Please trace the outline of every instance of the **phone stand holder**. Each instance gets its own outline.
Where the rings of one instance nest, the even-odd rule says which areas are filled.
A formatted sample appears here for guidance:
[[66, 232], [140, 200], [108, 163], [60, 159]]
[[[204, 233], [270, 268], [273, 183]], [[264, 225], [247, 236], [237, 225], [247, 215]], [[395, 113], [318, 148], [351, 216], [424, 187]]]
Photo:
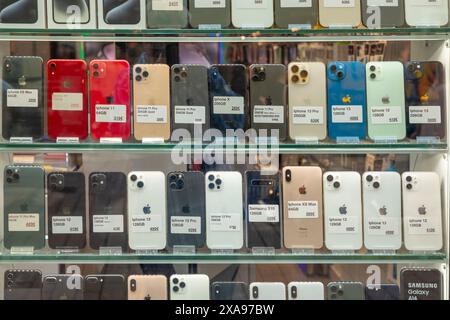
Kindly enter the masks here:
[[360, 144], [360, 138], [358, 137], [337, 137], [336, 139], [336, 143], [339, 144]]
[[198, 29], [201, 30], [218, 30], [222, 29], [222, 26], [219, 24], [199, 24]]
[[333, 250], [331, 251], [333, 255], [353, 255], [355, 254], [355, 250]]
[[252, 249], [252, 254], [255, 255], [275, 255], [275, 248], [271, 247], [255, 247], [253, 248]]
[[121, 144], [123, 142], [122, 139], [123, 138], [101, 138], [100, 141], [101, 144]]
[[155, 255], [159, 254], [159, 251], [155, 249], [137, 249], [136, 251], [135, 249], [135, 254], [141, 256], [146, 256]]
[[396, 144], [398, 143], [398, 139], [395, 137], [373, 137], [375, 138], [373, 140], [375, 144]]
[[397, 251], [396, 250], [388, 249], [379, 249], [375, 250], [371, 250], [372, 253], [378, 255], [395, 255]]
[[194, 246], [174, 246], [173, 249], [173, 254], [176, 255], [195, 255], [196, 253], [196, 247]]
[[11, 137], [10, 139], [10, 143], [22, 144], [33, 143], [33, 138], [31, 137]]
[[63, 249], [57, 249], [57, 253], [58, 255], [67, 254], [77, 254], [81, 251], [79, 249], [75, 248], [65, 248]]
[[77, 137], [58, 137], [56, 142], [59, 144], [79, 144], [80, 142], [79, 138]]
[[301, 30], [308, 30], [312, 29], [312, 26], [309, 24], [289, 24], [288, 26], [288, 30], [289, 29], [293, 32]]
[[33, 255], [34, 253], [34, 247], [11, 247], [10, 251], [11, 255]]
[[212, 255], [230, 255], [234, 253], [234, 249], [212, 249], [211, 252]]
[[117, 256], [122, 255], [122, 248], [120, 247], [100, 247], [99, 250], [99, 255], [102, 256], [106, 256], [110, 255]]
[[416, 142], [419, 144], [437, 144], [441, 143], [441, 141], [439, 137], [422, 136], [418, 136], [416, 139]]
[[142, 144], [164, 144], [165, 141], [163, 137], [159, 138], [153, 137], [155, 138], [143, 138], [142, 140]]
[[295, 144], [300, 145], [318, 145], [319, 143], [319, 138], [317, 137], [296, 137], [295, 140]]
[[291, 250], [292, 254], [297, 255], [314, 255], [315, 253], [315, 249], [309, 248], [292, 248]]

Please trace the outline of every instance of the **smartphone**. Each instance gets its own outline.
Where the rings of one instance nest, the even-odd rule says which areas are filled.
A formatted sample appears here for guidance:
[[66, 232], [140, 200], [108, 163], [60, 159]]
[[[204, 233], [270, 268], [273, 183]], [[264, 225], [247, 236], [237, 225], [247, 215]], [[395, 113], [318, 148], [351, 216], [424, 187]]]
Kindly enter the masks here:
[[282, 181], [283, 207], [284, 246], [289, 249], [319, 249], [323, 247], [323, 222], [322, 169], [319, 167], [284, 167], [282, 172], [283, 176]]
[[5, 1], [0, 1], [0, 24], [34, 24], [38, 22], [39, 18], [38, 12], [40, 11], [38, 7], [38, 0], [31, 1], [15, 0], [9, 0]]
[[273, 0], [260, 0], [256, 1], [252, 0], [232, 0], [231, 4], [232, 12], [232, 23], [235, 28], [270, 28], [274, 23], [274, 5]]
[[409, 62], [405, 64], [405, 85], [407, 122], [407, 136], [411, 139], [416, 139], [419, 137], [431, 137], [444, 138], [446, 135], [446, 94], [445, 73], [443, 65], [439, 62], [435, 61], [429, 61], [427, 62]]
[[281, 249], [281, 228], [280, 185], [280, 178], [278, 173], [274, 174], [264, 174], [260, 171], [246, 171], [246, 209], [247, 231], [247, 247], [251, 249], [264, 247], [277, 249]]
[[278, 28], [282, 28], [287, 29], [287, 28], [304, 27], [313, 27], [317, 25], [318, 21], [319, 11], [318, 4], [318, 0], [304, 0], [300, 1], [280, 0], [275, 0], [275, 24]]
[[367, 134], [367, 114], [366, 101], [365, 68], [364, 64], [360, 62], [332, 62], [328, 64], [327, 71], [328, 95], [328, 125], [329, 137], [334, 140], [341, 138], [357, 138], [361, 140], [365, 139]]
[[69, 274], [65, 275], [49, 275], [44, 277], [42, 281], [43, 282], [42, 289], [42, 300], [83, 300], [83, 296], [84, 292], [83, 283], [84, 280], [82, 276], [78, 274]]
[[127, 178], [124, 173], [118, 172], [92, 172], [89, 177], [89, 224], [90, 228], [89, 232], [90, 246], [93, 250], [98, 250], [103, 247], [120, 247], [123, 251], [127, 251], [128, 234], [126, 220], [127, 222]]
[[47, 184], [48, 236], [49, 247], [53, 249], [71, 248], [80, 249], [85, 248], [86, 244], [86, 202], [85, 177], [83, 173], [79, 172], [53, 172], [48, 175], [47, 180]]
[[376, 141], [381, 139], [402, 140], [406, 138], [406, 130], [404, 86], [403, 65], [399, 62], [369, 62], [366, 66], [367, 107], [368, 111], [368, 134], [369, 138]]
[[[405, 1], [401, 0], [394, 1], [390, 0], [361, 0], [362, 12], [362, 16], [363, 24], [367, 27], [371, 29], [386, 28], [402, 28], [405, 24]], [[407, 0], [408, 3], [411, 0]]]
[[250, 87], [251, 119], [251, 128], [257, 130], [265, 129], [269, 131], [268, 136], [274, 137], [273, 131], [278, 131], [278, 136], [280, 141], [285, 141], [287, 134], [287, 103], [286, 66], [279, 64], [262, 64], [250, 66]]
[[[66, 26], [68, 24], [74, 24], [74, 19], [72, 15], [72, 10], [76, 10], [77, 15], [76, 22], [78, 24], [86, 25], [90, 22], [91, 16], [90, 12], [96, 8], [90, 8], [90, 0], [52, 0], [50, 4], [49, 4], [47, 0], [47, 5], [51, 5], [52, 5], [53, 9], [52, 11], [53, 15], [51, 18], [55, 23]], [[74, 8], [76, 5], [76, 9]]]
[[3, 82], [2, 125], [2, 134], [4, 139], [9, 140], [12, 138], [27, 138], [40, 139], [44, 134], [44, 114], [43, 91], [43, 60], [39, 57], [8, 56], [3, 59], [3, 73], [2, 78]]
[[208, 275], [203, 275], [197, 274], [195, 275], [172, 275], [170, 278], [170, 300], [210, 300], [210, 281]]
[[412, 251], [437, 251], [442, 249], [443, 245], [442, 213], [441, 190], [441, 186], [440, 179], [437, 173], [433, 172], [405, 172], [402, 176], [404, 235], [404, 241], [406, 249]]
[[402, 206], [401, 199], [402, 195], [401, 188], [401, 178], [399, 173], [395, 172], [365, 172], [362, 177], [363, 197], [364, 236], [364, 244], [367, 250], [399, 250], [402, 245]]
[[141, 21], [141, 10], [145, 10], [141, 6], [141, 0], [127, 0], [117, 1], [105, 0], [101, 0], [97, 2], [102, 2], [102, 7], [99, 3], [99, 10], [103, 9], [102, 12], [99, 12], [99, 20], [101, 16], [103, 21], [107, 25], [138, 25]]
[[130, 67], [128, 62], [124, 60], [93, 60], [90, 64], [90, 91], [91, 135], [93, 139], [98, 140], [102, 138], [120, 138], [126, 140], [130, 137], [131, 125], [130, 96]]
[[324, 287], [323, 283], [319, 282], [292, 282], [288, 284], [288, 300], [302, 300], [307, 301], [320, 300], [324, 300]]
[[448, 19], [449, 15], [448, 8], [448, 1], [444, 0], [439, 1], [421, 0], [409, 0], [405, 2], [405, 12], [406, 22], [409, 26], [418, 27], [444, 26], [448, 24]]
[[365, 300], [376, 300], [380, 301], [383, 300], [388, 300], [392, 301], [396, 300], [400, 300], [400, 289], [398, 285], [394, 284], [382, 284], [378, 286], [366, 286], [365, 291]]
[[151, 300], [155, 301], [160, 300], [168, 300], [167, 283], [167, 278], [162, 275], [132, 275], [128, 277], [128, 300], [145, 300], [149, 301]]
[[147, 6], [147, 27], [150, 29], [177, 29], [186, 28], [188, 25], [188, 0], [166, 1], [168, 0], [146, 0]]
[[55, 140], [59, 138], [77, 138], [84, 141], [88, 136], [88, 101], [87, 64], [82, 60], [49, 60], [47, 64], [47, 102], [48, 134], [49, 138]]
[[284, 283], [278, 282], [272, 282], [274, 283], [266, 282], [255, 282], [250, 284], [250, 300], [260, 300], [267, 301], [286, 300], [286, 287]]
[[216, 282], [212, 284], [211, 292], [212, 300], [218, 300], [241, 301], [245, 301], [249, 300], [249, 289], [247, 284], [242, 282]]
[[248, 79], [245, 65], [235, 65], [228, 64], [224, 65], [212, 65], [209, 70], [209, 82], [211, 113], [211, 127], [221, 131], [225, 137], [226, 131], [230, 129], [235, 130], [241, 129], [246, 131], [249, 121], [249, 109], [247, 89], [248, 87]]
[[206, 237], [207, 247], [212, 250], [238, 250], [242, 248], [244, 244], [244, 229], [243, 222], [244, 218], [243, 211], [243, 181], [241, 173], [237, 172], [208, 172], [205, 176], [206, 202], [206, 216], [207, 220]]
[[36, 270], [6, 270], [4, 274], [4, 300], [41, 300], [42, 279], [42, 275], [40, 271]]
[[167, 217], [166, 210], [166, 197], [165, 176], [163, 172], [131, 172], [128, 176], [128, 209], [129, 247], [134, 250], [163, 250], [166, 246], [166, 221]]
[[228, 28], [231, 23], [231, 0], [189, 0], [189, 16], [190, 26], [193, 28], [205, 28], [215, 26], [220, 29]]
[[191, 135], [191, 139], [195, 139], [195, 127], [201, 127], [202, 133], [209, 129], [210, 119], [210, 113], [208, 87], [208, 70], [206, 66], [198, 65], [173, 65], [171, 70], [172, 108], [172, 128], [174, 131], [178, 129], [186, 129]]
[[361, 23], [361, 1], [357, 0], [319, 0], [319, 18], [320, 24], [324, 27], [358, 27]]
[[161, 138], [166, 141], [170, 139], [171, 132], [170, 121], [171, 116], [170, 111], [170, 70], [169, 66], [162, 64], [137, 64], [133, 66], [133, 77], [134, 135], [135, 139], [141, 141], [145, 138]]
[[167, 198], [168, 208], [168, 246], [172, 248], [176, 246], [193, 246], [196, 248], [201, 248], [205, 246], [206, 238], [206, 220], [205, 197], [205, 175], [201, 172], [190, 171], [192, 172], [175, 172], [169, 173], [167, 182], [168, 186], [168, 194]]
[[323, 177], [324, 196], [325, 238], [326, 247], [330, 250], [361, 250], [363, 243], [362, 218], [361, 183], [361, 175], [356, 172], [326, 172]]
[[443, 300], [443, 276], [440, 270], [436, 269], [422, 268], [403, 268], [400, 273], [400, 286], [401, 300]]
[[89, 275], [85, 277], [84, 286], [84, 300], [127, 300], [127, 284], [123, 275]]
[[43, 168], [36, 166], [19, 166], [11, 165], [4, 168], [4, 207], [3, 211], [4, 215], [4, 248], [9, 249], [16, 247], [29, 247], [35, 250], [42, 249], [45, 245], [45, 174]]
[[328, 296], [328, 300], [365, 300], [365, 296], [364, 287], [362, 283], [356, 282], [330, 282], [327, 287]]
[[304, 139], [311, 139], [324, 140], [327, 136], [327, 112], [326, 114], [327, 98], [326, 67], [322, 62], [294, 62], [289, 64], [288, 69], [288, 89], [289, 111], [289, 135], [291, 140]]

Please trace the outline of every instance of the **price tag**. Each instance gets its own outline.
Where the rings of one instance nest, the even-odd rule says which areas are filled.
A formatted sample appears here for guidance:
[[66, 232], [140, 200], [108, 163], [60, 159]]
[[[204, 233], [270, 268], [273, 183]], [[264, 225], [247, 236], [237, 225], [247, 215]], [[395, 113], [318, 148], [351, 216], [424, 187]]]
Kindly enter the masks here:
[[226, 0], [194, 0], [194, 7], [197, 8], [226, 8]]
[[126, 105], [103, 105], [97, 104], [95, 107], [95, 121], [99, 123], [126, 123], [127, 119], [127, 109]]
[[415, 6], [440, 6], [443, 4], [443, 0], [409, 0], [407, 1], [411, 1], [412, 5]]
[[283, 8], [288, 8], [307, 7], [312, 7], [312, 0], [281, 0], [280, 3], [280, 7]]
[[218, 232], [241, 232], [241, 226], [243, 218], [241, 214], [211, 214], [210, 216], [209, 223], [211, 231]]
[[369, 218], [367, 221], [368, 229], [368, 235], [375, 236], [398, 236], [401, 232], [401, 220], [397, 218], [388, 218], [380, 217], [378, 218]]
[[152, 0], [152, 10], [157, 11], [183, 11], [183, 0]]
[[52, 110], [59, 111], [83, 111], [83, 93], [52, 93]]
[[39, 232], [39, 214], [35, 213], [12, 213], [8, 215], [8, 232]]
[[248, 216], [249, 222], [264, 223], [277, 223], [280, 221], [279, 212], [279, 205], [249, 205], [248, 208]]
[[399, 106], [388, 106], [390, 107], [383, 106], [379, 106], [381, 107], [374, 107], [370, 108], [370, 112], [371, 120], [373, 124], [398, 124], [402, 123], [402, 108]]
[[434, 219], [417, 217], [415, 218], [408, 218], [407, 222], [408, 230], [408, 234], [413, 235], [436, 235], [441, 234], [441, 231], [438, 223], [436, 223]]
[[398, 7], [399, 5], [398, 0], [368, 0], [366, 4], [370, 7]]
[[52, 216], [52, 234], [83, 234], [83, 217], [79, 216], [67, 217], [69, 216]]
[[293, 124], [308, 125], [324, 125], [324, 107], [298, 106], [293, 106], [293, 113], [292, 118]]
[[237, 6], [236, 7], [236, 8], [243, 9], [264, 9], [269, 8], [269, 3], [273, 5], [273, 2], [272, 2], [268, 0], [238, 0], [240, 1], [235, 1], [237, 2], [232, 4]]
[[174, 234], [180, 234], [197, 235], [201, 234], [201, 217], [191, 216], [172, 216], [171, 219], [171, 233]]
[[219, 96], [215, 96], [213, 99], [213, 110], [214, 114], [222, 114], [243, 115], [244, 113], [244, 97], [233, 97]]
[[7, 89], [7, 107], [38, 107], [38, 90], [34, 89]]
[[206, 124], [206, 108], [203, 106], [175, 106], [175, 117], [174, 121], [178, 124]]
[[441, 115], [441, 106], [410, 106], [409, 109], [409, 118], [411, 124], [439, 124], [442, 122]]
[[253, 115], [254, 124], [255, 123], [259, 123], [280, 124], [284, 123], [284, 106], [268, 106], [256, 105], [258, 106], [254, 106]]
[[136, 105], [136, 123], [155, 124], [165, 124], [168, 122], [167, 115], [167, 106], [159, 105]]
[[324, 0], [324, 7], [331, 8], [351, 8], [355, 7], [355, 0]]
[[362, 123], [363, 121], [363, 108], [361, 105], [347, 106], [341, 106], [336, 105], [332, 106], [332, 122], [335, 123]]
[[124, 232], [124, 215], [93, 215], [93, 233], [119, 233]]
[[359, 222], [357, 217], [351, 216], [346, 216], [344, 217], [328, 217], [328, 232], [332, 234], [355, 234], [359, 232]]
[[318, 201], [288, 201], [288, 219], [312, 219], [319, 218], [319, 205]]
[[150, 215], [132, 215], [130, 223], [130, 232], [135, 233], [159, 233], [163, 232], [163, 220], [161, 215], [155, 214]]

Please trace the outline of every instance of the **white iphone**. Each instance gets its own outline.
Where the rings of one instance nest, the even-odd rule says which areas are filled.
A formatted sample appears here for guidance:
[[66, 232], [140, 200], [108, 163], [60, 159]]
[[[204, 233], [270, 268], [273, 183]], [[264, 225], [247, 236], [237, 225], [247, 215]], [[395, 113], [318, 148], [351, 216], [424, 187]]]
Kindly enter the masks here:
[[234, 27], [239, 28], [270, 28], [274, 23], [274, 4], [273, 0], [232, 0], [232, 23]]
[[163, 250], [166, 246], [166, 189], [165, 176], [163, 172], [131, 172], [128, 176], [128, 213], [129, 235], [129, 245], [132, 250]]
[[244, 218], [243, 211], [243, 179], [241, 173], [237, 172], [208, 172], [205, 176], [207, 229], [206, 238], [208, 248], [214, 250], [237, 250], [242, 248], [244, 240], [243, 222]]
[[194, 274], [196, 275], [172, 275], [170, 279], [170, 300], [210, 300], [210, 281], [207, 275]]
[[434, 172], [405, 172], [402, 176], [403, 200], [404, 226], [404, 240], [406, 249], [413, 251], [437, 251], [442, 249], [443, 245], [442, 214], [441, 191], [441, 184], [438, 174]]
[[448, 24], [448, 6], [449, 8], [448, 0], [406, 0], [405, 3], [405, 16], [406, 22], [409, 26], [420, 27], [443, 26]]
[[292, 282], [288, 284], [288, 300], [304, 300], [308, 301], [319, 300], [324, 300], [324, 287], [323, 283], [319, 282]]
[[399, 173], [395, 172], [366, 172], [363, 176], [362, 182], [363, 190], [363, 205], [364, 227], [364, 241], [365, 247], [369, 250], [397, 250], [401, 248], [402, 244], [402, 214], [401, 191], [401, 178]]
[[362, 248], [363, 237], [362, 230], [362, 214], [361, 191], [361, 175], [357, 172], [328, 172], [323, 175], [324, 197], [325, 237], [326, 247], [330, 250], [358, 250]]
[[274, 300], [286, 300], [286, 287], [284, 283], [275, 282], [271, 283], [267, 282], [256, 282], [250, 284], [250, 300], [267, 300], [265, 301]]

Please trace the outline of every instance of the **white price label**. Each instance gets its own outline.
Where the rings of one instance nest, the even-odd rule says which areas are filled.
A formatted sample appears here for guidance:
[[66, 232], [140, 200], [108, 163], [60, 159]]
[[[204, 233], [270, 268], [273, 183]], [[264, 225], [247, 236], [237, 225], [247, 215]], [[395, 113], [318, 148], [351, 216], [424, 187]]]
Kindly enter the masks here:
[[436, 235], [441, 234], [441, 231], [438, 223], [436, 223], [434, 219], [417, 217], [418, 218], [408, 218], [407, 223], [408, 234], [413, 235]]
[[126, 123], [127, 119], [127, 109], [126, 105], [103, 105], [97, 104], [95, 107], [95, 122], [100, 123]]
[[411, 124], [439, 124], [442, 122], [441, 115], [441, 106], [410, 106], [409, 109], [409, 118]]
[[284, 106], [266, 106], [258, 105], [254, 106], [253, 115], [253, 119], [254, 123], [277, 124], [281, 124], [285, 122], [284, 110]]
[[367, 6], [372, 7], [398, 7], [399, 5], [398, 0], [368, 0], [367, 2]]
[[9, 213], [8, 216], [8, 232], [39, 232], [39, 214], [35, 213]]
[[239, 97], [229, 96], [231, 97], [223, 96], [214, 96], [213, 99], [213, 110], [214, 114], [223, 114], [240, 115], [244, 115], [244, 97]]
[[283, 8], [291, 8], [304, 7], [304, 8], [308, 7], [312, 7], [312, 0], [281, 0], [280, 3], [280, 7]]
[[293, 110], [292, 118], [293, 124], [310, 125], [324, 125], [324, 107], [300, 106], [294, 106], [292, 110]]
[[371, 120], [373, 124], [399, 124], [403, 122], [402, 115], [402, 108], [399, 106], [380, 106], [378, 107], [374, 107], [370, 108], [370, 114]]
[[194, 0], [194, 7], [197, 8], [226, 8], [226, 0]]
[[168, 122], [167, 111], [167, 106], [159, 105], [136, 105], [136, 123], [153, 124], [165, 124]]
[[333, 8], [351, 8], [355, 7], [355, 0], [324, 0], [324, 7]]
[[367, 221], [368, 235], [375, 236], [398, 236], [401, 232], [401, 219], [397, 218], [390, 218], [381, 217], [377, 218], [369, 218]]
[[248, 216], [249, 222], [264, 223], [277, 223], [280, 221], [279, 210], [279, 205], [248, 205]]
[[7, 89], [7, 107], [38, 107], [38, 89]]
[[52, 110], [59, 111], [83, 111], [83, 93], [52, 93]]
[[152, 10], [157, 11], [183, 11], [183, 0], [152, 0]]
[[241, 228], [242, 220], [243, 220], [242, 215], [238, 214], [211, 214], [210, 216], [209, 223], [211, 231], [216, 232], [240, 232]]
[[347, 106], [337, 105], [333, 105], [332, 108], [332, 122], [335, 123], [362, 123], [363, 121], [363, 107], [360, 105]]
[[443, 0], [408, 0], [406, 1], [411, 1], [411, 4], [414, 6], [440, 6], [443, 4]]
[[124, 215], [93, 215], [93, 233], [119, 233], [124, 232]]
[[288, 201], [288, 219], [314, 219], [319, 218], [319, 205], [318, 201]]
[[178, 124], [206, 124], [206, 108], [203, 106], [175, 106], [175, 117], [174, 121]]
[[163, 232], [163, 220], [161, 215], [156, 214], [152, 215], [135, 215], [131, 216], [130, 227], [130, 232], [135, 233], [159, 233]]
[[273, 4], [273, 2], [269, 0], [240, 0], [236, 2], [236, 8], [243, 9], [264, 9], [269, 8], [269, 2], [272, 6]]
[[359, 225], [358, 218], [353, 216], [337, 217], [328, 217], [328, 232], [332, 234], [355, 234], [359, 232]]
[[83, 234], [83, 217], [79, 216], [71, 216], [73, 217], [65, 216], [52, 216], [52, 234]]
[[172, 216], [171, 219], [171, 234], [184, 234], [197, 235], [201, 234], [201, 217], [191, 216]]

